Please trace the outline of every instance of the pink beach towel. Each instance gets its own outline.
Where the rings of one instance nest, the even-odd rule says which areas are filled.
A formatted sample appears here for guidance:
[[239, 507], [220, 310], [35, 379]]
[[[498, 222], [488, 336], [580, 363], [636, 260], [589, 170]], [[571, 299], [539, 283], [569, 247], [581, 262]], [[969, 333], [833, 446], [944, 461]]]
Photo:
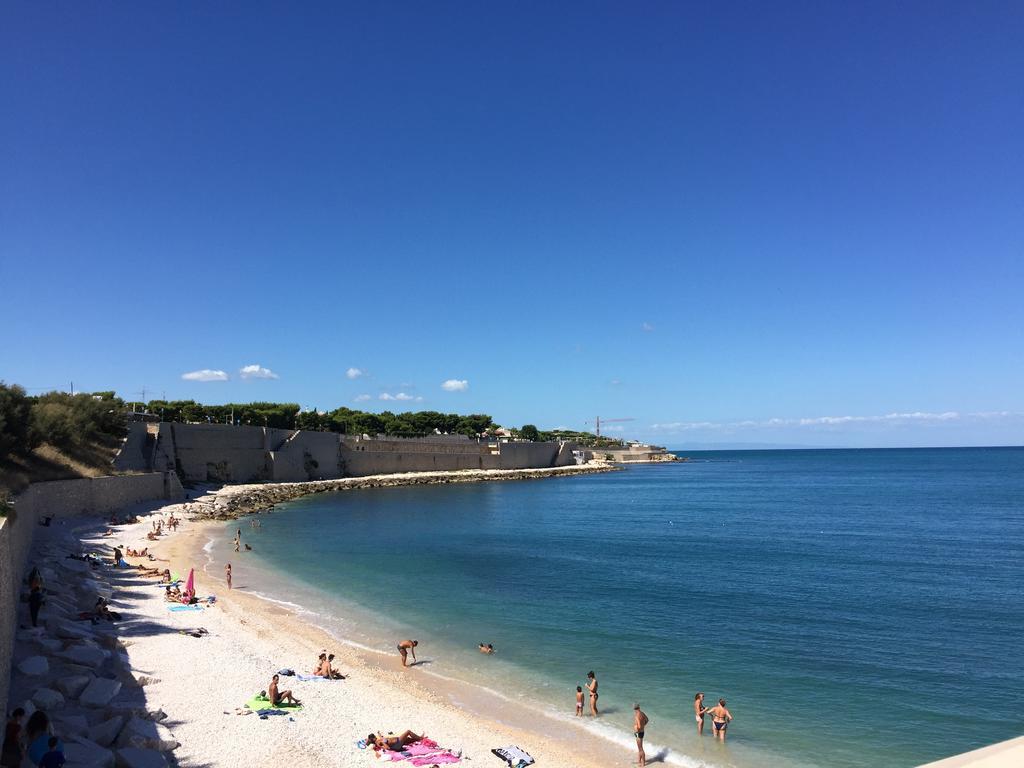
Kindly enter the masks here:
[[442, 748], [435, 742], [427, 737], [406, 746], [405, 750], [401, 752], [388, 752], [389, 760], [393, 762], [401, 761], [417, 767], [439, 764], [451, 764], [461, 762], [461, 757], [446, 749]]

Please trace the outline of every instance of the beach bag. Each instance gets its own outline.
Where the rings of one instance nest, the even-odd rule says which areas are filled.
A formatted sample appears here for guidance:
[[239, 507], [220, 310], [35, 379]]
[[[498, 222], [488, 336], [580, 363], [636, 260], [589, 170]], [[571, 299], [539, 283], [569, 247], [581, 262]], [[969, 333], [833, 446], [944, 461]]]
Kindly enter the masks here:
[[535, 761], [529, 754], [522, 750], [517, 746], [508, 746], [506, 747], [492, 749], [491, 752], [504, 761], [513, 768], [525, 768], [535, 763]]

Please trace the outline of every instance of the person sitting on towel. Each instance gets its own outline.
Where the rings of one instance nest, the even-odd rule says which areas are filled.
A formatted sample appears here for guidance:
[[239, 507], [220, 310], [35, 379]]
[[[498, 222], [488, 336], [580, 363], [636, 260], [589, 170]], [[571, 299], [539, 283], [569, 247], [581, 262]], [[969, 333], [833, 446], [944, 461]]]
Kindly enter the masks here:
[[323, 664], [321, 674], [324, 678], [331, 679], [345, 679], [345, 676], [333, 668], [333, 661], [336, 655], [332, 654], [329, 654]]
[[268, 697], [273, 706], [279, 706], [285, 702], [300, 706], [300, 701], [292, 696], [292, 690], [279, 691], [278, 687], [279, 675], [274, 674], [268, 690]]
[[397, 736], [391, 735], [385, 736], [381, 734], [370, 734], [366, 739], [368, 746], [393, 751], [403, 751], [406, 746], [422, 739], [423, 737], [414, 733], [410, 730], [406, 730], [401, 735]]

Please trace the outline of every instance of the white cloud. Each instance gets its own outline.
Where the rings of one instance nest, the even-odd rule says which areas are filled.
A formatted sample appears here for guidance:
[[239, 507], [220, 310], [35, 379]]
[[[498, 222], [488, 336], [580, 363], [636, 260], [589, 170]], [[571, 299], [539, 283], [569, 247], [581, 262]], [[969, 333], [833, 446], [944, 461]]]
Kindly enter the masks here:
[[607, 433], [614, 432], [625, 432], [625, 427], [618, 425], [613, 426], [604, 427], [604, 431]]
[[[880, 415], [859, 416], [855, 415], [833, 416], [825, 416], [809, 418], [772, 418], [764, 420], [748, 420], [725, 422], [711, 422], [707, 421], [691, 422], [671, 422], [652, 425], [652, 429], [667, 432], [681, 432], [699, 430], [709, 430], [732, 431], [736, 430], [787, 427], [827, 427], [864, 424], [897, 425], [904, 424], [940, 424], [960, 421], [964, 418], [960, 413], [953, 411], [935, 413], [915, 411], [916, 412], [896, 412]], [[968, 414], [974, 418], [984, 418], [983, 414]], [[1007, 412], [997, 412], [1001, 415], [1011, 415]]]
[[239, 372], [242, 379], [277, 379], [280, 377], [271, 370], [256, 364], [243, 366]]
[[349, 367], [345, 374], [348, 379], [353, 380], [360, 378], [366, 375], [365, 371], [361, 369], [354, 367]]
[[469, 386], [468, 380], [448, 379], [441, 384], [442, 389], [449, 392], [463, 392], [467, 390]]
[[420, 396], [414, 396], [403, 392], [399, 392], [393, 395], [386, 392], [379, 395], [379, 399], [383, 401], [407, 401], [422, 402], [423, 398]]
[[365, 402], [371, 400], [371, 395], [367, 394], [360, 394], [354, 398], [354, 402]]
[[656, 329], [653, 325], [647, 322], [642, 322], [641, 329], [645, 332], [651, 332]]
[[188, 372], [181, 375], [182, 380], [203, 382], [222, 381], [227, 381], [230, 377], [224, 370], [202, 369], [196, 371]]
[[617, 378], [614, 378], [609, 381], [610, 386], [618, 386], [622, 384], [621, 380]]

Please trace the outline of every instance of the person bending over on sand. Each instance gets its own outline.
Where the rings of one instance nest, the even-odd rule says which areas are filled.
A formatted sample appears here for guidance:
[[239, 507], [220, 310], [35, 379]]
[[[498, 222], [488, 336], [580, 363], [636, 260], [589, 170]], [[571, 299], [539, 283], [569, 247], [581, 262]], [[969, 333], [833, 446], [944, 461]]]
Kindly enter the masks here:
[[703, 692], [699, 692], [695, 695], [694, 704], [695, 717], [698, 735], [702, 735], [705, 722], [705, 715], [708, 710], [703, 704], [705, 695]]
[[494, 654], [495, 650], [492, 644], [488, 644], [480, 643], [479, 646], [479, 652], [486, 654]]
[[720, 698], [718, 705], [707, 710], [712, 716], [713, 720], [714, 734], [716, 738], [720, 738], [723, 742], [726, 738], [726, 732], [729, 723], [733, 718], [726, 706], [726, 701]]
[[587, 675], [587, 681], [586, 686], [590, 694], [590, 706], [593, 717], [599, 714], [597, 707], [597, 702], [599, 697], [598, 692], [598, 682], [594, 672], [590, 671]]
[[415, 651], [415, 649], [418, 645], [418, 640], [403, 640], [396, 646], [401, 656], [403, 668], [408, 666], [407, 659], [410, 652], [414, 663], [417, 661]]
[[300, 701], [292, 696], [292, 690], [279, 691], [278, 687], [279, 675], [274, 674], [268, 690], [268, 697], [273, 706], [278, 706], [286, 702], [296, 705], [300, 705]]
[[642, 768], [646, 763], [646, 758], [643, 743], [645, 732], [645, 728], [649, 721], [648, 717], [640, 708], [639, 702], [634, 705], [634, 735], [638, 750], [638, 765]]
[[424, 738], [410, 730], [407, 730], [398, 736], [391, 735], [385, 736], [381, 734], [369, 734], [366, 740], [368, 746], [393, 751], [403, 751], [406, 746]]

